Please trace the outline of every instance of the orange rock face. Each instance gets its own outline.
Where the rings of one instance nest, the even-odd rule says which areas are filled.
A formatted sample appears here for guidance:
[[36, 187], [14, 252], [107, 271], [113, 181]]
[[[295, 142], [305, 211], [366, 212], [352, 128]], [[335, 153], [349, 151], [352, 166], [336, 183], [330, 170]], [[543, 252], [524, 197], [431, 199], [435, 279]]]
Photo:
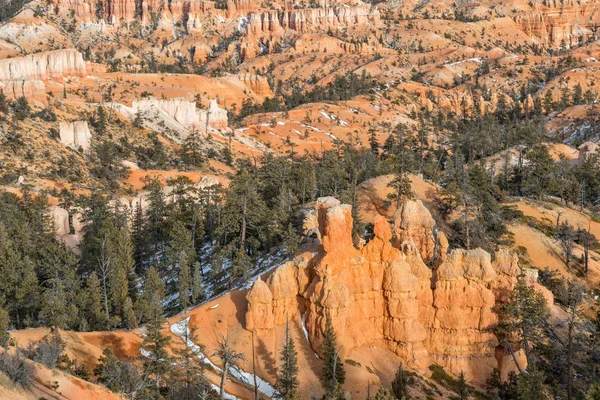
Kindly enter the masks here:
[[596, 0], [583, 1], [567, 0], [552, 0], [536, 4], [532, 12], [516, 16], [515, 20], [528, 35], [541, 44], [552, 47], [571, 47], [595, 36], [595, 30], [600, 23], [600, 2]]
[[[472, 382], [485, 383], [494, 368], [504, 368], [502, 356], [497, 358], [499, 341], [495, 331], [498, 321], [496, 307], [507, 299], [521, 272], [517, 257], [506, 250], [501, 250], [493, 257], [482, 249], [467, 250], [457, 249], [447, 253], [448, 242], [443, 234], [435, 234], [435, 222], [423, 203], [408, 200], [397, 212], [393, 226], [381, 215], [374, 222], [374, 237], [358, 251], [352, 243], [352, 209], [332, 197], [319, 198], [316, 205], [318, 227], [321, 237], [321, 251], [304, 254], [278, 268], [266, 282], [258, 279], [247, 297], [246, 328], [250, 330], [270, 329], [275, 325], [282, 325], [291, 316], [303, 313], [310, 344], [315, 352], [319, 352], [326, 316], [330, 316], [343, 352], [362, 345], [378, 345], [387, 347], [405, 360], [408, 366], [426, 374], [429, 365], [436, 363], [455, 375], [463, 371]], [[423, 260], [432, 260], [433, 267], [427, 266]]]

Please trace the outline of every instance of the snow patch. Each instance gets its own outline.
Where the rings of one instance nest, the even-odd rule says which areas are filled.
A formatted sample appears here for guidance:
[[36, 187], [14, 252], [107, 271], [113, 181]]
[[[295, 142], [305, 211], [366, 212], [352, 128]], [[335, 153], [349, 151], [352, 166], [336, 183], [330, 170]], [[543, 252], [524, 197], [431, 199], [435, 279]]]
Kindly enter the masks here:
[[[187, 338], [186, 345], [200, 358], [202, 362], [211, 366], [218, 371], [222, 371], [222, 369], [213, 364], [201, 351], [199, 346], [193, 343], [189, 338], [189, 327], [188, 325], [190, 317], [188, 317], [177, 323], [172, 324], [170, 328], [171, 332], [180, 337], [185, 342]], [[246, 372], [237, 367], [231, 367], [229, 370], [229, 374], [238, 380], [247, 384], [253, 385], [254, 379], [254, 375]], [[267, 382], [256, 376], [256, 379], [258, 390], [271, 398], [276, 394], [276, 390]], [[230, 398], [235, 399], [235, 396]]]

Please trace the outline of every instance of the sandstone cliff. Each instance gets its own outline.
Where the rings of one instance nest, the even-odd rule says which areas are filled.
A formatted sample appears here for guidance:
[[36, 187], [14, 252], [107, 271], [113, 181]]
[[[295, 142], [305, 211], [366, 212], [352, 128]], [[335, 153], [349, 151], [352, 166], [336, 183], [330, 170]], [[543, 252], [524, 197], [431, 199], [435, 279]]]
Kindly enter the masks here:
[[91, 133], [88, 126], [87, 121], [75, 121], [73, 122], [61, 122], [59, 126], [60, 142], [66, 146], [76, 149], [80, 148], [84, 151], [88, 151], [91, 144]]
[[259, 279], [247, 294], [248, 306], [246, 325], [247, 330], [268, 330], [285, 323], [286, 318], [302, 313], [312, 350], [319, 351], [326, 315], [330, 315], [340, 343], [347, 350], [364, 345], [384, 345], [404, 359], [408, 366], [426, 374], [428, 365], [437, 363], [456, 375], [463, 370], [469, 380], [484, 384], [494, 368], [510, 369], [498, 348], [499, 340], [494, 331], [499, 320], [495, 310], [506, 298], [521, 273], [516, 257], [505, 250], [498, 251], [493, 262], [490, 254], [480, 249], [469, 250], [457, 249], [447, 253], [447, 241], [443, 235], [435, 233], [435, 224], [428, 210], [419, 202], [408, 201], [398, 211], [393, 224], [394, 234], [387, 220], [380, 216], [375, 221], [373, 238], [359, 251], [352, 245], [352, 208], [330, 197], [317, 200], [317, 221], [323, 249], [316, 253], [304, 254], [274, 271], [265, 282]]
[[531, 12], [517, 15], [514, 19], [527, 34], [540, 44], [551, 47], [570, 47], [584, 41], [595, 37], [595, 32], [600, 23], [600, 2], [596, 0], [581, 1], [569, 0], [550, 0], [532, 4], [533, 8]]
[[296, 10], [287, 10], [283, 11], [271, 10], [250, 13], [247, 26], [247, 34], [250, 36], [259, 36], [265, 34], [269, 34], [280, 33], [287, 29], [299, 32], [303, 32], [311, 29], [326, 30], [330, 28], [335, 28], [343, 26], [359, 26], [369, 22], [378, 23], [380, 19], [379, 11], [375, 8], [370, 6], [337, 6], [332, 8], [312, 8]]
[[86, 64], [81, 54], [77, 51], [73, 49], [66, 49], [28, 55], [24, 57], [13, 58], [0, 60], [0, 90], [4, 91], [9, 97], [21, 97], [19, 96], [31, 97], [41, 92], [43, 94], [45, 87], [45, 83], [50, 79], [63, 81], [63, 78], [71, 76], [82, 77], [86, 76]]
[[209, 127], [218, 130], [224, 130], [228, 129], [228, 122], [227, 111], [219, 107], [216, 100], [211, 100], [207, 110], [197, 109], [195, 102], [190, 101], [183, 99], [174, 99], [166, 100], [150, 98], [134, 101], [132, 106], [133, 112], [146, 112], [153, 110], [163, 113], [166, 117], [171, 118], [180, 124], [186, 127], [192, 126], [202, 129]]

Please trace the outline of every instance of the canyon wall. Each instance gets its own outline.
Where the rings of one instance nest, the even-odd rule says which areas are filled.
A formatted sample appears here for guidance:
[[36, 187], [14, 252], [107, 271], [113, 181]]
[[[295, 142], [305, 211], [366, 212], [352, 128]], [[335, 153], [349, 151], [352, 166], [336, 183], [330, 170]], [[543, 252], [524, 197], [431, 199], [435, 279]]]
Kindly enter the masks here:
[[188, 127], [192, 126], [202, 129], [206, 128], [207, 126], [217, 130], [228, 130], [228, 122], [227, 111], [219, 107], [216, 100], [211, 100], [209, 108], [205, 110], [197, 109], [195, 102], [190, 101], [183, 99], [172, 99], [168, 100], [151, 98], [134, 101], [132, 107], [135, 112], [142, 111], [156, 110], [175, 120], [182, 125]]
[[366, 6], [341, 6], [330, 8], [314, 8], [294, 10], [286, 10], [282, 11], [274, 10], [270, 10], [250, 13], [248, 17], [247, 34], [252, 37], [267, 34], [273, 34], [282, 32], [287, 29], [299, 32], [303, 32], [309, 30], [310, 28], [315, 29], [325, 30], [342, 26], [359, 26], [369, 22], [378, 23], [380, 19], [379, 11], [375, 7]]
[[550, 47], [558, 47], [562, 45], [569, 47], [591, 38], [595, 38], [595, 30], [600, 24], [600, 1], [596, 0], [577, 1], [573, 0], [547, 0], [542, 2], [532, 3], [532, 12], [516, 15], [514, 19], [524, 31], [540, 44]]
[[258, 280], [247, 295], [246, 329], [260, 331], [284, 324], [289, 315], [303, 314], [310, 343], [315, 352], [319, 352], [327, 314], [331, 317], [339, 342], [346, 351], [364, 345], [383, 345], [397, 354], [411, 367], [422, 373], [427, 373], [429, 365], [436, 363], [455, 375], [463, 371], [470, 381], [485, 383], [494, 368], [506, 370], [505, 357], [496, 356], [499, 340], [495, 330], [499, 319], [495, 311], [516, 284], [520, 270], [517, 257], [504, 249], [496, 253], [493, 262], [490, 254], [480, 249], [467, 250], [457, 249], [447, 252], [447, 241], [443, 234], [436, 232], [434, 219], [420, 201], [408, 201], [398, 210], [393, 225], [380, 215], [375, 222], [372, 239], [359, 250], [352, 243], [352, 209], [333, 198], [322, 198], [317, 201], [316, 214], [322, 249], [314, 253], [304, 253], [275, 270], [266, 281]]
[[44, 95], [45, 84], [49, 79], [58, 80], [71, 76], [82, 77], [86, 76], [87, 70], [86, 64], [81, 53], [73, 49], [66, 49], [33, 54], [21, 57], [0, 60], [0, 90], [4, 91], [7, 96], [12, 97], [32, 97], [40, 94]]

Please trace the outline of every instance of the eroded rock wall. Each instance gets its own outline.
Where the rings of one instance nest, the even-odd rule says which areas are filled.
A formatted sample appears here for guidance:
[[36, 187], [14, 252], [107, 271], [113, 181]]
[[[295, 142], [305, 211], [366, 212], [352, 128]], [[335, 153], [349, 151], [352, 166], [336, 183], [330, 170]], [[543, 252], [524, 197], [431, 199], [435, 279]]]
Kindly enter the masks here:
[[62, 81], [66, 77], [82, 77], [86, 76], [87, 70], [86, 64], [81, 53], [73, 49], [65, 49], [28, 55], [23, 57], [19, 57], [0, 60], [0, 90], [4, 91], [7, 96], [16, 97], [24, 96], [31, 97], [44, 92], [45, 84], [50, 79]]
[[428, 365], [436, 363], [455, 375], [464, 371], [468, 379], [484, 384], [494, 368], [501, 367], [502, 357], [497, 359], [499, 340], [495, 330], [498, 322], [497, 306], [506, 300], [521, 273], [516, 256], [502, 249], [493, 257], [482, 249], [447, 251], [447, 241], [444, 236], [434, 234], [435, 223], [428, 210], [419, 202], [408, 202], [400, 208], [392, 225], [381, 215], [375, 221], [373, 238], [358, 251], [352, 244], [352, 209], [329, 196], [319, 199], [316, 205], [316, 219], [321, 239], [321, 251], [314, 253], [305, 253], [274, 271], [267, 281], [258, 280], [248, 293], [247, 330], [272, 329], [298, 313], [304, 314], [308, 337], [314, 351], [319, 352], [326, 316], [330, 316], [340, 344], [349, 349], [365, 345], [383, 345], [393, 351], [411, 367], [427, 374]]

